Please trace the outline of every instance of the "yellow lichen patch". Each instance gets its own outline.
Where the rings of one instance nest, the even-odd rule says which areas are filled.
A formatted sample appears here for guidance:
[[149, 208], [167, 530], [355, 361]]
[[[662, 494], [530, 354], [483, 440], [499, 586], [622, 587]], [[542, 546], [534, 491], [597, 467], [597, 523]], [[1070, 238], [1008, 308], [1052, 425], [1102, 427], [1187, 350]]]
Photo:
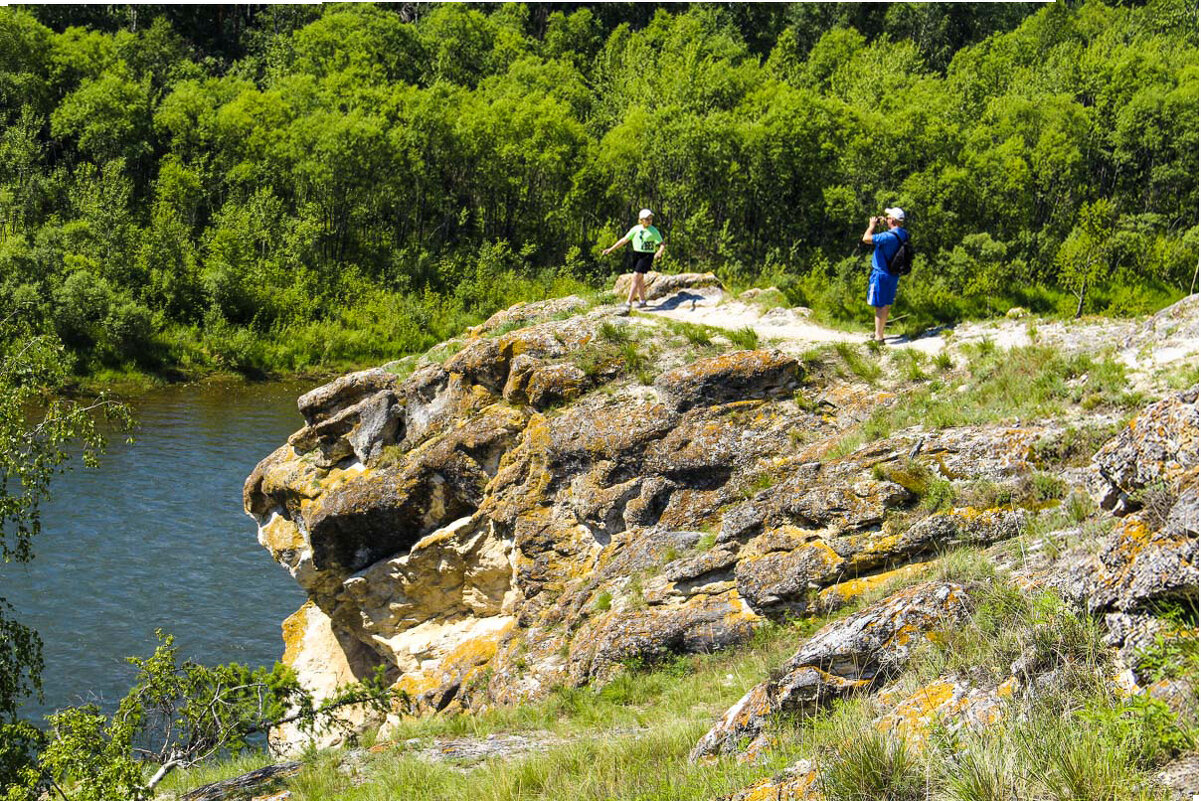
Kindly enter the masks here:
[[1122, 530], [1122, 549], [1131, 553], [1135, 553], [1144, 549], [1151, 542], [1152, 532], [1144, 521], [1135, 517], [1129, 517], [1124, 523]]
[[[1009, 682], [996, 688], [969, 687], [949, 678], [940, 678], [899, 701], [891, 710], [875, 722], [877, 729], [899, 735], [918, 748], [923, 747], [929, 734], [935, 726], [945, 726], [953, 731], [965, 727], [974, 731], [979, 731], [999, 721], [1004, 713], [1003, 697], [1012, 693], [1013, 685]], [[897, 693], [880, 700], [891, 704]]]
[[897, 630], [889, 641], [893, 644], [903, 647], [909, 644], [913, 636], [918, 630], [913, 624], [906, 624]]
[[270, 552], [277, 560], [284, 551], [296, 551], [308, 546], [297, 525], [281, 516], [276, 516], [267, 524], [260, 528], [259, 537], [260, 544]]
[[465, 641], [452, 650], [443, 660], [442, 667], [444, 671], [458, 670], [478, 666], [490, 661], [496, 655], [501, 632], [494, 634]]
[[926, 631], [924, 635], [928, 641], [934, 644], [946, 644], [951, 640], [948, 632], [937, 630], [929, 630], [931, 631]]
[[897, 569], [838, 583], [822, 590], [818, 596], [818, 606], [824, 608], [837, 608], [894, 580], [901, 581], [919, 576], [931, 566], [929, 562], [908, 564]]
[[335, 488], [349, 480], [369, 477], [375, 472], [371, 469], [359, 467], [348, 469], [335, 467], [330, 469], [324, 476], [318, 477], [314, 480], [323, 493]]
[[298, 610], [283, 621], [282, 628], [282, 635], [285, 646], [285, 650], [281, 661], [288, 666], [294, 664], [300, 653], [303, 646], [303, 640], [308, 627], [308, 617], [310, 610], [315, 609], [315, 603], [311, 600], [307, 600]]
[[729, 797], [731, 801], [780, 801], [785, 798], [794, 801], [804, 801], [821, 797], [816, 791], [817, 774], [814, 769], [798, 775], [784, 778], [772, 777], [759, 781]]
[[907, 739], [916, 740], [924, 739], [925, 730], [939, 718], [939, 710], [953, 698], [955, 689], [954, 682], [946, 679], [941, 679], [920, 689], [902, 701], [888, 714], [883, 717], [875, 724], [880, 731], [891, 731]]
[[416, 698], [439, 687], [440, 682], [437, 676], [431, 671], [421, 671], [414, 673], [408, 673], [404, 675], [393, 685], [394, 689], [411, 698]]

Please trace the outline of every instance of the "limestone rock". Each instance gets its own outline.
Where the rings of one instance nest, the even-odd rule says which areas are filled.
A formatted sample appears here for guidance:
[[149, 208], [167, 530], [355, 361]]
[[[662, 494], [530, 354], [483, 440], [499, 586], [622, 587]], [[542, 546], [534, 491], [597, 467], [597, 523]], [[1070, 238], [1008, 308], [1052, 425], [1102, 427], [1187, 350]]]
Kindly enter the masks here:
[[570, 654], [571, 674], [579, 679], [594, 678], [604, 681], [612, 677], [624, 662], [638, 658], [650, 664], [675, 653], [709, 653], [748, 640], [758, 619], [747, 611], [733, 591], [720, 596], [697, 595], [683, 605], [660, 609], [656, 608], [613, 614], [585, 638], [576, 638], [581, 644]]
[[[617, 318], [612, 306], [586, 310], [579, 299], [513, 307], [449, 345], [412, 360], [413, 372], [402, 380], [387, 371], [365, 371], [327, 384], [302, 399], [307, 425], [256, 467], [244, 486], [244, 507], [257, 523], [260, 542], [310, 595], [303, 618], [324, 632], [297, 663], [303, 680], [329, 690], [328, 666], [387, 665], [407, 696], [391, 716], [471, 711], [544, 698], [555, 687], [608, 682], [633, 661], [653, 663], [676, 654], [738, 645], [767, 619], [834, 609], [881, 587], [920, 579], [931, 556], [955, 544], [990, 547], [1019, 535], [1034, 510], [962, 507], [930, 514], [921, 497], [934, 480], [967, 489], [978, 478], [1017, 489], [1038, 468], [1034, 444], [1064, 431], [1052, 422], [903, 430], [844, 455], [833, 452], [845, 431], [894, 399], [888, 390], [816, 374], [809, 386], [796, 358], [776, 351], [702, 352], [684, 336], [663, 336], [654, 317]], [[1133, 501], [1120, 531], [1092, 551], [1039, 561], [1042, 586], [1059, 582], [1098, 611], [1141, 621], [1159, 600], [1196, 598], [1196, 462], [1189, 473], [1182, 399], [1154, 412], [1105, 465]], [[819, 707], [832, 699], [885, 684], [924, 633], [963, 618], [963, 588], [929, 583], [897, 594], [827, 628], [805, 643], [776, 680], [754, 688], [698, 748], [698, 755], [724, 752], [749, 739], [748, 759], [764, 751], [763, 720], [775, 711]], [[606, 325], [633, 332], [661, 372], [652, 387], [635, 381], [616, 356], [610, 365], [579, 361], [581, 350], [603, 353], [614, 338]], [[662, 276], [661, 289], [716, 293], [705, 277]], [[1139, 623], [1117, 624], [1114, 647], [1134, 648]], [[1122, 471], [1125, 458], [1169, 466]], [[823, 381], [820, 400], [807, 397]]]
[[803, 759], [778, 774], [757, 781], [743, 789], [722, 797], [719, 801], [773, 801], [787, 799], [791, 801], [821, 801], [824, 797], [820, 791], [820, 777], [815, 763], [807, 759]]
[[1146, 611], [1167, 600], [1196, 604], [1198, 579], [1198, 458], [1197, 387], [1146, 407], [1128, 426], [1099, 450], [1093, 460], [1098, 476], [1096, 495], [1103, 508], [1126, 515], [1120, 528], [1102, 541], [1099, 551], [1072, 554], [1047, 582], [1084, 603], [1096, 613]]
[[588, 302], [576, 295], [530, 303], [517, 303], [507, 309], [495, 313], [484, 322], [468, 331], [469, 336], [483, 336], [504, 328], [523, 325], [557, 316], [580, 311], [588, 307]]
[[[644, 278], [647, 299], [651, 301], [666, 297], [682, 290], [723, 289], [723, 285], [713, 273], [697, 273], [665, 274], [650, 270]], [[613, 293], [623, 302], [628, 296], [632, 282], [632, 274], [627, 273], [619, 276], [614, 283]]]
[[585, 391], [589, 382], [588, 377], [579, 367], [569, 364], [563, 364], [543, 367], [534, 370], [530, 376], [526, 392], [530, 404], [539, 409], [544, 409], [556, 404], [575, 399]]
[[[372, 650], [353, 637], [336, 630], [329, 619], [312, 601], [308, 601], [282, 624], [285, 649], [281, 662], [296, 671], [303, 686], [318, 698], [330, 696], [340, 685], [371, 677], [376, 667], [384, 663]], [[288, 755], [298, 753], [297, 745], [308, 740], [302, 738], [295, 724], [286, 724], [271, 731], [269, 741], [275, 753]], [[368, 721], [362, 708], [348, 707], [338, 713], [340, 719], [355, 729]], [[320, 748], [342, 743], [342, 732], [335, 726], [313, 743]]]
[[1198, 464], [1198, 389], [1195, 385], [1191, 390], [1151, 405], [1131, 421], [1125, 429], [1102, 447], [1092, 460], [1098, 475], [1093, 495], [1102, 507], [1123, 514], [1141, 505], [1131, 497], [1146, 488], [1158, 485], [1178, 493], [1189, 483], [1196, 484]]
[[835, 698], [876, 686], [899, 671], [916, 643], [941, 628], [964, 621], [970, 613], [965, 588], [951, 583], [928, 583], [905, 589], [850, 617], [827, 625], [802, 645], [798, 652], [781, 667], [781, 678], [760, 683], [737, 702], [694, 748], [689, 759], [739, 750], [741, 743], [756, 740], [772, 714], [821, 708]]
[[381, 392], [396, 392], [399, 381], [397, 376], [381, 368], [374, 368], [343, 376], [303, 395], [298, 400], [298, 408], [308, 424], [313, 425], [323, 422], [367, 397], [376, 395]]
[[319, 450], [316, 464], [322, 467], [330, 467], [352, 455], [362, 464], [374, 462], [384, 447], [397, 441], [401, 414], [395, 393], [391, 388], [370, 395], [317, 423], [305, 427], [291, 436], [288, 441], [299, 454]]
[[1197, 492], [1194, 486], [1180, 498], [1175, 508], [1181, 509], [1175, 516], [1177, 524], [1154, 531], [1138, 516], [1129, 517], [1120, 530], [1105, 539], [1098, 554], [1083, 554], [1048, 581], [1069, 595], [1086, 603], [1090, 611], [1099, 613], [1113, 610], [1125, 612], [1154, 608], [1157, 603], [1170, 600], [1196, 603], [1198, 578], [1197, 555]]
[[780, 352], [756, 350], [739, 352], [705, 359], [663, 374], [654, 383], [670, 404], [679, 412], [698, 406], [710, 406], [750, 398], [760, 398], [793, 391], [799, 386], [803, 371], [796, 359]]
[[924, 742], [933, 729], [937, 727], [953, 734], [962, 731], [981, 733], [1000, 720], [1005, 715], [1007, 699], [1013, 695], [1015, 682], [1011, 679], [997, 686], [979, 686], [958, 678], [943, 676], [909, 694], [885, 691], [881, 693], [881, 702], [892, 707], [875, 721], [876, 729], [894, 735], [911, 743]]
[[1168, 789], [1172, 801], [1187, 801], [1198, 797], [1198, 754], [1194, 752], [1180, 757], [1158, 771], [1155, 777], [1158, 783]]

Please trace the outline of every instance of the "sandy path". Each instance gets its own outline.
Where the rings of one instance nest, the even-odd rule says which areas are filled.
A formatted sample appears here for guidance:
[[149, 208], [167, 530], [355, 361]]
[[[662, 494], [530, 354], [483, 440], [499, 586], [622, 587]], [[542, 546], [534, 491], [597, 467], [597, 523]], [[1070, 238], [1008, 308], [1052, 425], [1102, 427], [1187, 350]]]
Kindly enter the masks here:
[[[798, 354], [818, 344], [843, 342], [867, 344], [869, 332], [853, 333], [834, 329], [811, 322], [808, 309], [773, 308], [765, 312], [758, 305], [731, 298], [715, 288], [684, 290], [669, 297], [650, 302], [647, 308], [636, 311], [651, 317], [663, 317], [732, 331], [748, 327], [755, 331], [761, 341], [785, 352]], [[929, 354], [935, 354], [944, 347], [945, 338], [936, 334], [911, 341], [892, 334], [885, 339], [889, 346], [914, 348]]]
[[[1144, 372], [1198, 358], [1198, 295], [1193, 295], [1147, 319], [1088, 318], [1070, 321], [1029, 317], [964, 323], [949, 329], [932, 331], [911, 341], [893, 333], [885, 338], [887, 349], [908, 348], [932, 356], [946, 349], [958, 352], [958, 345], [989, 340], [1002, 349], [1029, 345], [1036, 341], [1069, 352], [1110, 353], [1135, 371]], [[634, 317], [661, 317], [734, 331], [749, 326], [765, 344], [796, 355], [818, 344], [843, 342], [866, 344], [869, 334], [840, 331], [811, 322], [808, 309], [773, 308], [765, 312], [756, 303], [732, 298], [717, 288], [689, 288], [651, 302]]]

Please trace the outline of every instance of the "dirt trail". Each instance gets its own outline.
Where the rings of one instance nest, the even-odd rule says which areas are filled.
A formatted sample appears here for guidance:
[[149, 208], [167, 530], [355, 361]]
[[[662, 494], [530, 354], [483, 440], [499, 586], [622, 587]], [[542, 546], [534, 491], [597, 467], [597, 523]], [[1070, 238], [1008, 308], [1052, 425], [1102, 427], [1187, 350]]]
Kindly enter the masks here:
[[[1002, 350], [1038, 343], [1054, 346], [1068, 353], [1099, 353], [1109, 351], [1135, 372], [1147, 372], [1198, 358], [1198, 295], [1193, 295], [1150, 317], [1137, 319], [1087, 318], [1080, 320], [1047, 319], [1025, 316], [982, 322], [970, 322], [930, 332], [911, 340], [894, 333], [886, 336], [886, 349], [907, 348], [932, 356], [946, 349], [954, 355], [962, 344], [990, 340]], [[645, 309], [635, 309], [640, 314], [706, 325], [726, 330], [753, 328], [762, 343], [796, 355], [819, 344], [843, 342], [866, 344], [869, 332], [856, 333], [836, 330], [810, 321], [808, 308], [771, 308], [765, 311], [753, 298], [734, 298], [716, 287], [688, 288], [651, 301]]]

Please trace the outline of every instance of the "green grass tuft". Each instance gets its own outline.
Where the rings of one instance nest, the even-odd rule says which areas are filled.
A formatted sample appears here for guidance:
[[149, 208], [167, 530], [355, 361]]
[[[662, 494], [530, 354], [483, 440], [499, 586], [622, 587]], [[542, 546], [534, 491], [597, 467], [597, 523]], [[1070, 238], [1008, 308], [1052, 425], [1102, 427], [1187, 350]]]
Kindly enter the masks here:
[[837, 343], [834, 348], [848, 369], [855, 375], [873, 385], [877, 383], [883, 374], [882, 368], [875, 362], [864, 357], [857, 346], [847, 343]]
[[759, 347], [759, 337], [756, 331], [748, 325], [740, 329], [729, 331], [725, 331], [724, 334], [731, 342], [735, 346], [743, 350], [753, 350]]

